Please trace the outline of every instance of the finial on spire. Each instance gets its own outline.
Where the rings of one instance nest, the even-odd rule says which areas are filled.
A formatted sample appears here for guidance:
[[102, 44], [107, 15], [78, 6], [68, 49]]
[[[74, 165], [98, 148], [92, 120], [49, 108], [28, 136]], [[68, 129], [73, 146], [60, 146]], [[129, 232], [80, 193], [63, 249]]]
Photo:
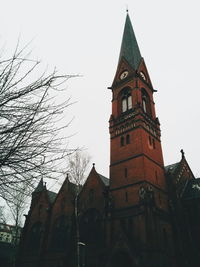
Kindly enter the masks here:
[[184, 157], [185, 153], [182, 148], [180, 151], [182, 155], [182, 160], [185, 156]]
[[95, 163], [91, 164], [94, 166], [92, 167], [95, 167]]
[[126, 5], [126, 12], [128, 13], [129, 12], [128, 5]]

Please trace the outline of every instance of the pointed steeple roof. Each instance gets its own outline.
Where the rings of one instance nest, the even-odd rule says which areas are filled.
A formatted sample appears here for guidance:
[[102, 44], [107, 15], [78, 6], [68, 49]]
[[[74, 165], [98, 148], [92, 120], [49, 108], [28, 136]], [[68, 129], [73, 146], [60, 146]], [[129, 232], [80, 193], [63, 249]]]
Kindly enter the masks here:
[[41, 178], [40, 182], [38, 184], [33, 193], [39, 192], [43, 191], [44, 187], [43, 178]]
[[128, 12], [127, 13], [125, 24], [122, 41], [119, 59], [119, 61], [124, 57], [131, 66], [132, 66], [136, 71], [142, 58], [140, 52], [138, 44], [135, 36], [130, 18]]

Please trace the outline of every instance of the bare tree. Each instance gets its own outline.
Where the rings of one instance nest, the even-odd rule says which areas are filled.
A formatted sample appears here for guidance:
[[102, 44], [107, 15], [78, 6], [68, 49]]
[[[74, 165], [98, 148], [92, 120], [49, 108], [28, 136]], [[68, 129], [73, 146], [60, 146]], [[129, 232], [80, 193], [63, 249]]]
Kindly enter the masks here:
[[84, 184], [86, 177], [86, 173], [91, 157], [85, 152], [81, 150], [76, 150], [76, 151], [68, 156], [68, 170], [67, 170], [70, 175], [70, 178], [71, 182], [75, 183], [78, 187], [80, 190], [80, 186]]
[[20, 233], [23, 222], [23, 215], [25, 211], [29, 205], [29, 202], [30, 188], [26, 188], [24, 183], [21, 187], [21, 191], [22, 192], [18, 191], [13, 192], [13, 201], [8, 201], [7, 204], [9, 210], [10, 218], [14, 227], [13, 240], [13, 245], [17, 246], [19, 241]]
[[68, 167], [69, 177], [71, 181], [72, 182], [76, 184], [75, 206], [75, 213], [76, 231], [76, 235], [77, 255], [77, 267], [80, 267], [80, 245], [84, 243], [80, 243], [79, 223], [79, 219], [78, 202], [78, 195], [80, 191], [82, 185], [84, 184], [86, 177], [85, 177], [88, 166], [90, 161], [90, 157], [87, 153], [80, 150], [76, 150], [75, 152], [68, 156]]
[[6, 224], [5, 223], [7, 222], [6, 217], [5, 210], [5, 206], [0, 206], [0, 223]]
[[68, 75], [58, 75], [55, 70], [48, 75], [45, 71], [38, 78], [38, 71], [40, 71], [40, 62], [31, 60], [29, 53], [25, 53], [27, 48], [20, 49], [18, 45], [12, 57], [5, 59], [1, 57], [0, 64], [0, 196], [7, 201], [13, 201], [13, 192], [21, 193], [23, 187], [26, 188], [32, 186], [36, 181], [42, 177], [55, 177], [60, 168], [61, 173], [60, 161], [68, 152], [66, 145], [66, 140], [60, 135], [63, 129], [69, 125], [67, 123], [63, 124], [60, 122], [62, 115], [66, 108], [70, 105], [69, 98], [62, 102], [56, 102], [56, 98], [58, 94], [65, 89], [63, 83], [72, 76]]

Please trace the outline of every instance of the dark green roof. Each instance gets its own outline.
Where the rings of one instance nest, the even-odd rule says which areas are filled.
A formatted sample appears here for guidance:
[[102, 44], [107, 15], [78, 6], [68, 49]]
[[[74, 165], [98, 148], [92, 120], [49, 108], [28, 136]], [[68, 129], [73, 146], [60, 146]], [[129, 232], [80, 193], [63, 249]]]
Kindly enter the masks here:
[[194, 179], [189, 180], [184, 193], [183, 196], [184, 199], [193, 199], [200, 198], [200, 178]]
[[98, 173], [98, 174], [100, 178], [106, 187], [107, 186], [109, 185], [109, 179], [106, 177]]
[[166, 172], [167, 173], [174, 174], [176, 171], [178, 167], [180, 162], [178, 162], [173, 164], [172, 164], [164, 167]]
[[133, 29], [129, 15], [128, 16], [128, 12], [127, 15], [124, 30], [121, 47], [119, 59], [120, 62], [121, 58], [125, 58], [130, 65], [136, 70], [137, 70], [140, 62], [142, 58], [140, 52], [135, 35]]
[[50, 202], [53, 203], [57, 195], [56, 193], [48, 190], [47, 192], [49, 197]]
[[42, 177], [41, 179], [34, 191], [34, 193], [43, 191], [44, 188], [43, 179]]

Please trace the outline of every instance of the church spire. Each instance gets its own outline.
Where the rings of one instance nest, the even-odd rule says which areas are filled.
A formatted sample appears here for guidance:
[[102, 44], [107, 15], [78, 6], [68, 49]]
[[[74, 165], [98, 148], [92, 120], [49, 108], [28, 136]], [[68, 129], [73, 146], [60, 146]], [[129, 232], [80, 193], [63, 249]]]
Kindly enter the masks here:
[[140, 52], [138, 44], [135, 36], [130, 18], [128, 12], [127, 13], [126, 20], [124, 29], [121, 47], [119, 59], [119, 63], [122, 58], [125, 58], [128, 63], [136, 70], [137, 70], [140, 62], [142, 58]]

